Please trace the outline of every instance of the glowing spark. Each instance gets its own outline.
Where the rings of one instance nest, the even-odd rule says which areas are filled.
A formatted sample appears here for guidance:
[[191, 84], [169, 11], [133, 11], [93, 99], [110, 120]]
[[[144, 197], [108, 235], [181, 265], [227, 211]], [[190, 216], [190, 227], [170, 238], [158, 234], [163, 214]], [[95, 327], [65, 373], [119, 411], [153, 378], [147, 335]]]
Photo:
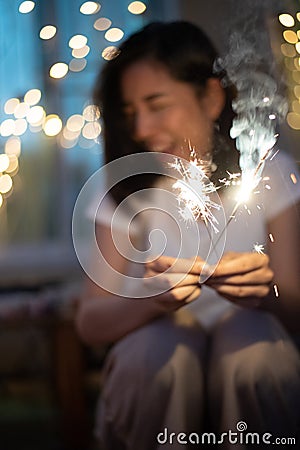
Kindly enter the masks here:
[[274, 242], [274, 238], [271, 232], [269, 235], [270, 242], [271, 240], [272, 244]]
[[215, 232], [218, 232], [218, 222], [212, 212], [212, 209], [220, 210], [220, 206], [210, 199], [210, 194], [216, 190], [215, 186], [208, 180], [197, 159], [194, 152], [191, 152], [191, 161], [186, 167], [180, 158], [175, 158], [175, 162], [168, 165], [178, 171], [182, 178], [182, 180], [177, 180], [173, 185], [174, 189], [178, 190], [178, 197], [179, 213], [186, 222], [200, 219], [204, 220], [205, 224], [209, 224], [213, 228]]
[[297, 179], [295, 174], [293, 173], [291, 173], [290, 176], [291, 179], [294, 184], [298, 183], [297, 182]]
[[279, 149], [270, 157], [270, 161], [272, 161], [274, 157], [278, 154], [279, 150]]
[[279, 292], [278, 287], [275, 283], [273, 286], [273, 287], [275, 295], [278, 299], [279, 296]]
[[254, 243], [254, 248], [253, 246], [255, 252], [257, 252], [259, 254], [264, 254], [264, 246], [261, 244], [256, 243], [255, 245]]

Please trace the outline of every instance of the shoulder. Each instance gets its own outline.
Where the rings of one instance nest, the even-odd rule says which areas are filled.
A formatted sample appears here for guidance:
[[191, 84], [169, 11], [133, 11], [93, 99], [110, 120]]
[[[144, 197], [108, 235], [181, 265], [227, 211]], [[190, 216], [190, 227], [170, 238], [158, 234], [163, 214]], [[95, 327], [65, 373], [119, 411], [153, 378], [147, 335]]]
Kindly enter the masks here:
[[298, 202], [300, 199], [300, 180], [299, 169], [293, 157], [283, 150], [275, 151], [275, 153], [266, 162], [262, 176], [264, 204], [265, 209], [269, 220], [293, 204]]

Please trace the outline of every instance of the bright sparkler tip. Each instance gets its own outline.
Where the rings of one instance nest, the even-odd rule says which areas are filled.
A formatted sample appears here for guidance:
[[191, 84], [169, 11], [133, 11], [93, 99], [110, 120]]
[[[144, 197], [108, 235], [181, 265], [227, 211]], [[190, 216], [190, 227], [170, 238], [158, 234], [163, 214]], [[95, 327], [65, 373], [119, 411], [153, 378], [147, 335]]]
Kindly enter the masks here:
[[178, 195], [179, 213], [185, 222], [197, 221], [200, 217], [206, 224], [210, 224], [214, 231], [218, 232], [217, 226], [218, 222], [210, 209], [220, 209], [220, 206], [211, 200], [209, 195], [216, 190], [213, 184], [206, 177], [194, 154], [190, 153], [193, 159], [186, 166], [181, 159], [176, 158], [174, 163], [169, 164], [171, 167], [178, 171], [182, 178], [182, 180], [177, 180], [173, 185], [174, 189], [178, 190]]
[[264, 246], [261, 244], [255, 243], [253, 247], [254, 251], [258, 253], [259, 254], [264, 254]]

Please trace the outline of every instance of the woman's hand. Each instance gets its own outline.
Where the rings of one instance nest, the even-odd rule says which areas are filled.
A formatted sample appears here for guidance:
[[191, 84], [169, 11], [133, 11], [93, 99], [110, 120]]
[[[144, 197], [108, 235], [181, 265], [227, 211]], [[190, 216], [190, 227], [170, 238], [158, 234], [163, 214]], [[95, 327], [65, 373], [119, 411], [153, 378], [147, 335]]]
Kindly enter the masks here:
[[[205, 262], [198, 257], [191, 259], [178, 259], [167, 256], [162, 256], [151, 262], [147, 262], [145, 266], [144, 283], [145, 288], [149, 293], [149, 297], [153, 299], [165, 312], [170, 312], [175, 310], [196, 299], [201, 294], [201, 288], [199, 284], [199, 275]], [[162, 293], [150, 297], [154, 292], [155, 294], [159, 291]]]
[[225, 254], [210, 277], [206, 282], [207, 285], [214, 289], [222, 296], [232, 302], [247, 307], [256, 307], [260, 305], [263, 299], [270, 293], [270, 289], [274, 274], [269, 265], [269, 258], [266, 254], [250, 253], [242, 253], [230, 252]]

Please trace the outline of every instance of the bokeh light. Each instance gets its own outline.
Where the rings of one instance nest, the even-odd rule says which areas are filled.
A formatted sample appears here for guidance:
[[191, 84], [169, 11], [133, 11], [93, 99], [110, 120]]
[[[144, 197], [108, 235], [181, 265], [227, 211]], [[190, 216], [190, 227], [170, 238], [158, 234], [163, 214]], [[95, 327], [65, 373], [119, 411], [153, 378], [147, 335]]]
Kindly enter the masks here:
[[57, 31], [57, 29], [55, 26], [51, 25], [46, 25], [41, 29], [39, 34], [40, 38], [44, 40], [48, 40], [54, 37]]
[[55, 114], [51, 114], [46, 117], [43, 127], [43, 129], [46, 135], [50, 137], [56, 136], [61, 131], [62, 127], [62, 122], [59, 116]]
[[296, 44], [298, 42], [298, 38], [296, 33], [294, 31], [290, 30], [286, 30], [283, 32], [283, 36], [286, 41], [287, 42], [292, 44]]
[[0, 154], [0, 172], [5, 172], [9, 166], [10, 161], [8, 155], [6, 154]]
[[124, 35], [124, 32], [119, 28], [114, 27], [116, 28], [111, 28], [107, 30], [104, 36], [106, 40], [107, 40], [110, 42], [116, 42], [122, 39]]
[[14, 135], [18, 136], [23, 135], [26, 131], [28, 126], [28, 122], [23, 118], [19, 119], [18, 118], [15, 122], [15, 129], [13, 133]]
[[9, 160], [9, 164], [5, 171], [10, 174], [11, 174], [15, 175], [17, 171], [19, 166], [18, 159], [16, 155], [10, 155], [8, 156]]
[[41, 125], [46, 115], [44, 108], [41, 106], [33, 106], [28, 112], [26, 117], [29, 124], [36, 126]]
[[21, 142], [20, 138], [16, 137], [11, 137], [6, 141], [4, 150], [6, 154], [10, 156], [13, 155], [17, 157], [19, 157], [21, 153]]
[[91, 104], [86, 106], [83, 111], [83, 116], [86, 121], [91, 122], [96, 120], [100, 118], [100, 113], [99, 108], [95, 105]]
[[72, 59], [69, 64], [69, 67], [70, 71], [74, 72], [78, 72], [82, 71], [86, 67], [87, 63], [86, 59], [82, 58], [83, 59]]
[[84, 47], [87, 43], [88, 40], [86, 36], [78, 34], [79, 35], [75, 35], [70, 39], [68, 44], [70, 48], [74, 49], [78, 49]]
[[105, 17], [100, 17], [102, 18], [97, 19], [94, 24], [94, 28], [99, 31], [104, 31], [108, 29], [111, 26], [112, 22], [111, 20]]
[[90, 51], [90, 47], [87, 45], [84, 46], [78, 49], [73, 49], [72, 52], [72, 56], [75, 58], [79, 58], [79, 59], [83, 58], [88, 55], [88, 54]]
[[132, 1], [128, 6], [128, 11], [131, 13], [136, 15], [141, 14], [146, 10], [146, 6], [143, 2], [139, 1]]
[[289, 112], [287, 115], [287, 122], [290, 127], [295, 130], [300, 130], [300, 114], [293, 112]]
[[0, 192], [1, 194], [5, 194], [9, 192], [11, 190], [13, 183], [11, 176], [8, 174], [4, 174], [0, 176]]
[[40, 90], [38, 89], [31, 89], [27, 91], [24, 97], [24, 102], [30, 105], [31, 106], [36, 104], [40, 101], [42, 94]]
[[23, 14], [29, 13], [30, 12], [34, 9], [35, 5], [35, 2], [33, 1], [23, 1], [19, 6], [19, 12]]
[[90, 123], [86, 123], [82, 130], [82, 135], [87, 139], [95, 139], [100, 135], [101, 131], [101, 125], [97, 122], [88, 122]]
[[296, 54], [295, 46], [291, 44], [285, 43], [281, 45], [281, 51], [284, 56], [289, 57], [294, 57]]
[[49, 73], [50, 77], [57, 79], [60, 79], [67, 75], [69, 69], [67, 64], [62, 62], [58, 62], [51, 66]]
[[21, 101], [17, 98], [11, 98], [7, 100], [4, 105], [4, 112], [7, 114], [13, 114], [16, 108], [20, 102]]
[[14, 133], [15, 129], [15, 121], [12, 119], [7, 119], [3, 121], [0, 126], [0, 134], [5, 137], [10, 136]]
[[16, 107], [14, 111], [14, 115], [16, 119], [20, 119], [26, 117], [27, 114], [30, 108], [30, 107], [27, 103], [23, 102], [20, 102]]
[[88, 15], [95, 14], [100, 10], [101, 6], [98, 2], [90, 1], [86, 1], [88, 2], [84, 2], [80, 7], [80, 12], [83, 14]]
[[78, 114], [73, 114], [75, 115], [70, 116], [66, 124], [67, 129], [68, 129], [73, 132], [80, 131], [84, 125], [84, 120], [83, 116]]
[[289, 14], [285, 13], [281, 14], [280, 14], [278, 18], [281, 24], [286, 27], [293, 27], [295, 25], [295, 21], [293, 17]]
[[117, 47], [113, 46], [109, 46], [105, 48], [104, 48], [101, 55], [102, 55], [103, 59], [107, 60], [108, 61], [113, 59], [118, 55], [119, 51]]

